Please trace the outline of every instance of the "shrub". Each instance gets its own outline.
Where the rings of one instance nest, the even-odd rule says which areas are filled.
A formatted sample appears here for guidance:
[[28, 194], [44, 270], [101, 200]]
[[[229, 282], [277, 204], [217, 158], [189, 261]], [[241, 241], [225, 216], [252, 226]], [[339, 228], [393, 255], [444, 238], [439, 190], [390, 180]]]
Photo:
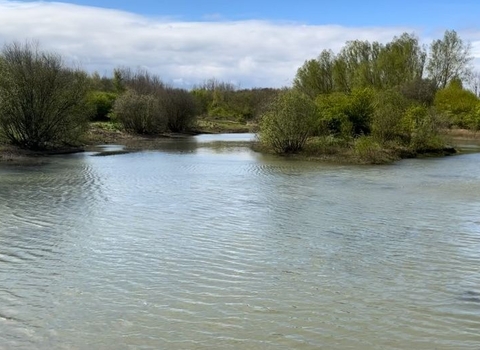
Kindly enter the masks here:
[[472, 118], [475, 119], [476, 109], [480, 99], [472, 92], [464, 89], [463, 88], [460, 82], [454, 80], [444, 89], [438, 91], [435, 97], [435, 106], [438, 112], [443, 115], [449, 120], [451, 125], [457, 126], [461, 128], [468, 128], [472, 126], [471, 122]]
[[113, 110], [113, 106], [117, 97], [117, 94], [109, 92], [98, 91], [94, 91], [89, 94], [88, 99], [88, 103], [92, 110], [92, 115], [91, 119], [95, 121], [105, 121], [110, 119], [110, 114]]
[[5, 46], [1, 54], [0, 63], [0, 126], [2, 135], [12, 143], [28, 149], [39, 149], [75, 143], [85, 130], [88, 119], [88, 109], [86, 101], [88, 82], [88, 76], [79, 70], [67, 67], [59, 55], [39, 50], [37, 46], [29, 43], [23, 44], [14, 43]]
[[348, 104], [348, 96], [344, 93], [333, 93], [326, 95], [319, 95], [315, 101], [315, 103], [319, 110], [320, 120], [318, 125], [319, 127], [316, 132], [317, 135], [327, 135], [329, 134], [336, 135], [346, 134], [351, 135], [352, 125], [348, 123], [348, 117], [345, 112]]
[[299, 151], [303, 148], [308, 137], [315, 128], [318, 116], [317, 108], [311, 99], [305, 95], [295, 90], [285, 90], [273, 101], [266, 113], [262, 116], [260, 126], [260, 141], [265, 145], [277, 153], [294, 153]]
[[371, 164], [382, 164], [390, 162], [392, 160], [392, 156], [385, 150], [383, 148], [373, 137], [369, 136], [361, 136], [355, 140], [354, 147], [354, 152], [360, 161]]
[[183, 132], [191, 128], [195, 121], [197, 108], [195, 99], [190, 93], [185, 90], [179, 89], [166, 89], [163, 95], [162, 102], [164, 106], [166, 114], [168, 118], [168, 127], [170, 131], [177, 132]]
[[128, 90], [116, 99], [113, 110], [116, 119], [123, 124], [125, 130], [132, 132], [143, 134], [154, 134], [166, 131], [167, 127], [168, 119], [166, 115], [165, 110], [156, 96], [149, 94], [140, 94], [132, 90]]
[[408, 145], [411, 150], [419, 153], [442, 149], [444, 147], [444, 143], [439, 134], [440, 123], [437, 117], [433, 114], [424, 106], [411, 106], [406, 111], [402, 121], [402, 125], [408, 138]]
[[381, 143], [392, 141], [396, 141], [402, 137], [401, 124], [404, 114], [410, 103], [396, 90], [391, 89], [389, 90], [385, 90], [377, 93], [375, 97], [375, 105], [373, 119], [371, 124], [372, 136]]
[[320, 110], [321, 117], [319, 134], [323, 134], [328, 133], [336, 135], [341, 135], [345, 137], [353, 137], [370, 134], [370, 125], [374, 112], [374, 94], [372, 89], [365, 88], [363, 89], [354, 89], [351, 94], [339, 93], [334, 93], [327, 95], [321, 95], [316, 99], [316, 103]]
[[408, 99], [415, 102], [419, 103], [423, 105], [429, 106], [433, 105], [437, 89], [434, 81], [427, 79], [417, 78], [413, 80], [405, 83], [400, 87], [400, 91], [403, 96]]

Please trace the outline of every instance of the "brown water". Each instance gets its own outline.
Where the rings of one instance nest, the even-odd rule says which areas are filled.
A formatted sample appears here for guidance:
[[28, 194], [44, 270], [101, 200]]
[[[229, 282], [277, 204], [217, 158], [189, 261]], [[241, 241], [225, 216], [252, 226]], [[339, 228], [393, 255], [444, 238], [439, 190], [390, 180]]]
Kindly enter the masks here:
[[[85, 154], [49, 158], [44, 165], [28, 166], [0, 165], [0, 349], [424, 349], [480, 349], [480, 153], [443, 158], [402, 161], [390, 166], [340, 166], [267, 157], [252, 152], [243, 144], [251, 135], [225, 135], [166, 141], [162, 150], [100, 157]], [[219, 140], [234, 141], [230, 143], [211, 143]]]

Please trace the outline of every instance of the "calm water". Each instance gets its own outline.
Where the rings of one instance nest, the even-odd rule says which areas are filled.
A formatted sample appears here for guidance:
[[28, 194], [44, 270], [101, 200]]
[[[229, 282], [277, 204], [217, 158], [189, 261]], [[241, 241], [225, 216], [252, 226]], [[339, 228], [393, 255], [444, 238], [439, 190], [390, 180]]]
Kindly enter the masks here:
[[[480, 153], [435, 159], [403, 161], [390, 166], [341, 166], [265, 157], [250, 151], [244, 144], [252, 135], [204, 136], [186, 140], [166, 140], [162, 150], [100, 157], [84, 154], [49, 158], [45, 164], [34, 166], [0, 165], [0, 349], [383, 349], [480, 349]], [[215, 142], [226, 138], [233, 142], [228, 144]]]

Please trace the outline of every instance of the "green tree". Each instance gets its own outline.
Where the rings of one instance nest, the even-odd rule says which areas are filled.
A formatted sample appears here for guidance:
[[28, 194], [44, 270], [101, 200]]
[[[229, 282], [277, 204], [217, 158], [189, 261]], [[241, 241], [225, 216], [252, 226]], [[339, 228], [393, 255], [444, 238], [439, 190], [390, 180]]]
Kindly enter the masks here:
[[374, 91], [369, 88], [356, 88], [350, 94], [340, 93], [335, 93], [327, 95], [322, 95], [317, 98], [315, 102], [319, 110], [320, 120], [318, 133], [322, 135], [327, 134], [341, 135], [347, 138], [370, 134], [370, 126], [374, 111]]
[[318, 118], [318, 114], [317, 109], [313, 101], [306, 95], [294, 89], [284, 91], [278, 95], [264, 114], [261, 119], [259, 136], [262, 143], [277, 153], [295, 153], [302, 150], [308, 138], [312, 133], [315, 128]]
[[395, 87], [422, 78], [425, 66], [426, 58], [426, 50], [420, 46], [418, 38], [414, 34], [403, 33], [400, 37], [396, 37], [382, 48], [378, 57], [378, 61], [376, 66], [379, 72], [376, 74], [381, 76], [381, 87], [386, 88]]
[[438, 91], [436, 95], [434, 104], [437, 111], [445, 117], [449, 122], [452, 125], [463, 128], [473, 128], [472, 124], [475, 119], [476, 111], [479, 101], [478, 97], [472, 92], [463, 88], [461, 81], [457, 79], [453, 79], [446, 88]]
[[347, 42], [340, 52], [336, 57], [333, 69], [333, 73], [336, 91], [351, 92], [354, 88], [373, 87], [377, 87], [380, 79], [377, 66], [378, 58], [382, 49], [382, 45], [376, 42], [372, 43], [365, 41], [356, 40]]
[[429, 76], [436, 84], [441, 89], [445, 88], [452, 79], [467, 79], [471, 73], [470, 63], [472, 59], [470, 45], [463, 42], [463, 41], [454, 30], [450, 31], [447, 30], [444, 35], [443, 39], [434, 40], [430, 47], [430, 53], [427, 68]]
[[409, 101], [396, 89], [386, 89], [376, 93], [375, 98], [375, 106], [374, 113], [371, 125], [372, 136], [381, 143], [392, 141], [398, 141], [401, 137], [401, 125], [403, 116], [410, 105]]
[[295, 88], [311, 97], [312, 99], [316, 98], [319, 94], [324, 94], [332, 92], [334, 88], [333, 71], [335, 56], [331, 50], [324, 50], [317, 59], [309, 60], [305, 62], [303, 66], [299, 68], [293, 83], [294, 87]]
[[114, 103], [117, 97], [117, 94], [109, 92], [99, 91], [93, 91], [88, 94], [88, 103], [91, 107], [93, 113], [92, 118], [93, 120], [102, 121], [108, 120], [110, 117], [110, 113], [112, 112]]
[[80, 135], [84, 132], [89, 114], [86, 99], [88, 88], [88, 77], [84, 72], [67, 66], [58, 54], [42, 51], [34, 44], [28, 43], [24, 44], [14, 43], [5, 46], [1, 54], [0, 67], [0, 125], [1, 133], [12, 143], [28, 149], [39, 149], [75, 143]]

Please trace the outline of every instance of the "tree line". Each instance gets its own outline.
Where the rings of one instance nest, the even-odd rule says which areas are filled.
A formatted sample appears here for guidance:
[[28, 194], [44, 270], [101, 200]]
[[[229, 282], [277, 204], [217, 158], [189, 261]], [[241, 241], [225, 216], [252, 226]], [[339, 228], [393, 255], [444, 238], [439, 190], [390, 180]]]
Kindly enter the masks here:
[[355, 152], [368, 156], [376, 154], [380, 151], [404, 150], [411, 154], [443, 148], [444, 144], [440, 134], [441, 129], [456, 127], [480, 130], [480, 102], [476, 94], [462, 85], [472, 77], [470, 44], [465, 43], [454, 30], [446, 31], [442, 39], [434, 40], [428, 48], [422, 45], [414, 34], [405, 33], [384, 44], [366, 41], [348, 41], [337, 54], [329, 50], [323, 50], [317, 58], [308, 60], [298, 70], [291, 88], [282, 92], [264, 115], [260, 126], [260, 139], [264, 145], [277, 153], [293, 153], [301, 151], [312, 137], [341, 141]]
[[196, 121], [199, 116], [208, 116], [214, 118], [233, 118], [245, 123], [258, 118], [266, 101], [276, 94], [277, 89], [240, 89], [231, 84], [219, 82], [211, 79], [189, 91], [171, 86], [163, 82], [159, 76], [150, 73], [146, 70], [124, 67], [115, 69], [111, 77], [101, 76], [97, 73], [89, 74], [77, 67], [69, 66], [60, 54], [41, 50], [37, 44], [29, 43], [22, 44], [15, 42], [4, 47], [0, 54], [0, 139], [21, 147], [36, 150], [61, 147], [79, 144], [91, 121], [110, 121], [127, 132], [152, 135], [175, 132], [187, 132], [196, 128]]

